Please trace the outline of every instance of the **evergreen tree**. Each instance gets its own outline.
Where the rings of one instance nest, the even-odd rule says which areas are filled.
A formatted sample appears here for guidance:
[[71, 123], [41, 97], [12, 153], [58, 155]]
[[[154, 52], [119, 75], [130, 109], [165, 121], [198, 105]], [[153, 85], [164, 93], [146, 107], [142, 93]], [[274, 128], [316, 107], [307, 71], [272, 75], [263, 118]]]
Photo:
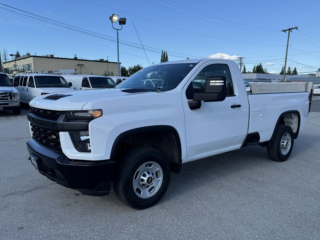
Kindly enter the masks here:
[[128, 75], [128, 70], [124, 67], [122, 65], [121, 70], [121, 76], [127, 77]]
[[161, 58], [160, 62], [164, 62], [164, 51], [162, 50], [161, 54]]
[[252, 73], [256, 73], [256, 66], [254, 65], [252, 72]]
[[161, 54], [161, 58], [160, 62], [168, 62], [168, 57], [167, 52], [162, 50]]
[[135, 65], [133, 66], [128, 68], [128, 72], [129, 76], [133, 75], [136, 71], [137, 72], [143, 68], [142, 66], [138, 64], [139, 65]]
[[296, 68], [296, 66], [292, 72], [292, 75], [298, 75], [298, 73]]
[[290, 66], [289, 66], [287, 70], [286, 75], [291, 75], [292, 73]]
[[284, 73], [284, 67], [282, 67], [281, 72], [278, 74], [283, 75]]
[[245, 64], [242, 72], [243, 73], [247, 73], [246, 70]]

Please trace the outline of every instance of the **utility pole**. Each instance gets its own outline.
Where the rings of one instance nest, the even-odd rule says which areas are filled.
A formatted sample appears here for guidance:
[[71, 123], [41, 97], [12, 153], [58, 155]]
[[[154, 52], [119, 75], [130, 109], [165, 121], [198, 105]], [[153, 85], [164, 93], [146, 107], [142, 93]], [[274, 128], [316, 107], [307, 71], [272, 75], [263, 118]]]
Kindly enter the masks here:
[[287, 45], [286, 49], [285, 62], [284, 69], [283, 78], [282, 82], [283, 82], [287, 81], [285, 79], [286, 68], [287, 60], [288, 50], [289, 42], [290, 34], [292, 31], [293, 30], [298, 30], [298, 29], [297, 25], [296, 27], [285, 29], [281, 31], [285, 33], [288, 31]]
[[239, 57], [238, 60], [239, 60], [240, 72], [242, 72], [243, 61], [244, 57]]

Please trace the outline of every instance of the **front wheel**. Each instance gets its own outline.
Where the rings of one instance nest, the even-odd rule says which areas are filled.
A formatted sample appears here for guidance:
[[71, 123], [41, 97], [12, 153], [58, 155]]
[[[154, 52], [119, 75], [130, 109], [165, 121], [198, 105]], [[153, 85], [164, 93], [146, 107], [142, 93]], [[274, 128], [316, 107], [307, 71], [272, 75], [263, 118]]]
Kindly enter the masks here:
[[129, 206], [138, 209], [144, 209], [155, 205], [164, 195], [168, 187], [170, 180], [170, 165], [168, 160], [164, 154], [156, 149], [144, 147], [131, 150], [123, 159], [121, 159], [117, 167], [116, 176], [114, 183], [114, 190], [119, 199]]
[[271, 141], [271, 142], [269, 147], [267, 147], [267, 152], [270, 159], [275, 161], [282, 162], [287, 160], [291, 153], [293, 148], [294, 142], [294, 136], [291, 127], [284, 125], [279, 125], [276, 129], [275, 135]]
[[20, 115], [21, 111], [21, 110], [20, 106], [19, 108], [14, 108], [12, 111], [14, 115]]

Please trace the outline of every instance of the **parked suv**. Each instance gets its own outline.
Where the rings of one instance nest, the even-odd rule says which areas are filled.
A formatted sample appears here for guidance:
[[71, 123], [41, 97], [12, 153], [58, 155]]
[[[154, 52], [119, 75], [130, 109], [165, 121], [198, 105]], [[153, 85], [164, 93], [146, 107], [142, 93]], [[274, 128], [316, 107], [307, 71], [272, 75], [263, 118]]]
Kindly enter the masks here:
[[65, 92], [70, 91], [74, 91], [70, 87], [68, 83], [62, 76], [50, 74], [37, 74], [33, 73], [31, 74], [23, 74], [15, 77], [13, 84], [16, 88], [20, 94], [20, 102], [28, 104], [34, 98], [41, 95], [52, 93]]
[[11, 82], [8, 77], [5, 73], [0, 72], [0, 111], [5, 110], [12, 110], [14, 115], [19, 115], [21, 111], [20, 104], [20, 96], [18, 91], [12, 86]]

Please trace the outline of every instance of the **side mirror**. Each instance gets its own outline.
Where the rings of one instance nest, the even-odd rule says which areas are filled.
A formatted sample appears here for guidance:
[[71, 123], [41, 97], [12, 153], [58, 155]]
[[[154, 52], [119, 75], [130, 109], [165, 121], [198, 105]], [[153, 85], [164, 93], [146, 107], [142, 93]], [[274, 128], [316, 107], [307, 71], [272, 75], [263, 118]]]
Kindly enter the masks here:
[[72, 82], [69, 82], [69, 87], [72, 87]]
[[205, 88], [203, 92], [195, 92], [193, 98], [194, 101], [200, 101], [209, 102], [218, 101], [222, 101], [225, 99], [226, 95], [226, 78], [222, 76], [217, 76], [219, 77], [207, 77], [206, 80], [205, 84]]

